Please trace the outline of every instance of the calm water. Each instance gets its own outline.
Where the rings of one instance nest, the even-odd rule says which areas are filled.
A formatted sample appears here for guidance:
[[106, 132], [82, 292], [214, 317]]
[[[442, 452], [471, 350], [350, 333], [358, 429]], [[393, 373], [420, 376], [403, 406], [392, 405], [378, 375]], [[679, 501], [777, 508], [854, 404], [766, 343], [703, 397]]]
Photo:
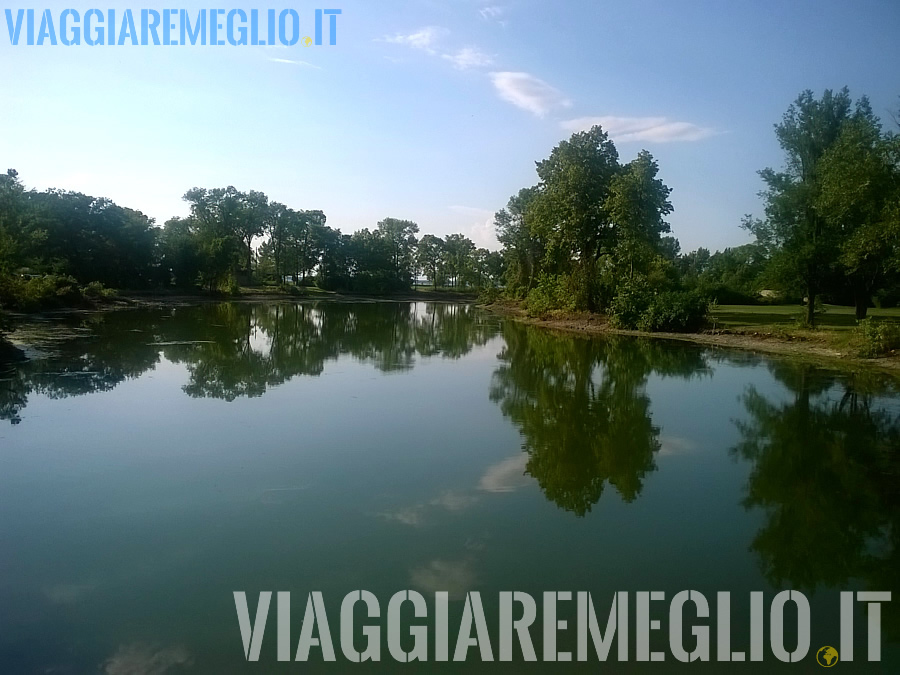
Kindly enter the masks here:
[[[470, 306], [443, 304], [218, 304], [216, 305], [116, 312], [26, 323], [20, 333], [38, 346], [27, 363], [3, 366], [0, 376], [0, 673], [111, 674], [398, 671], [385, 647], [380, 665], [350, 666], [340, 653], [338, 604], [350, 590], [369, 589], [383, 604], [399, 589], [451, 593], [451, 656], [465, 591], [480, 590], [494, 638], [499, 591], [591, 591], [604, 627], [613, 592], [699, 590], [714, 604], [716, 591], [732, 591], [732, 649], [749, 647], [749, 592], [765, 591], [767, 605], [780, 589], [802, 589], [812, 604], [812, 653], [791, 672], [819, 672], [813, 654], [822, 645], [838, 645], [838, 590], [893, 590], [894, 602], [883, 607], [883, 663], [865, 663], [865, 612], [857, 616], [856, 662], [840, 664], [840, 672], [900, 672], [900, 398], [890, 381], [685, 344], [633, 339], [581, 339], [501, 321]], [[293, 591], [294, 651], [308, 591], [323, 591], [338, 663], [277, 664], [274, 597], [260, 664], [245, 664], [233, 597], [233, 590], [247, 590], [253, 610], [260, 590]], [[780, 665], [767, 649], [765, 664], [675, 664], [664, 636], [652, 644], [668, 651], [665, 664], [606, 664], [607, 672], [768, 672]], [[465, 672], [564, 672], [588, 670], [587, 664], [481, 664], [476, 660]], [[417, 672], [452, 669], [454, 664], [409, 665]], [[575, 647], [570, 631], [560, 633], [560, 649]], [[540, 617], [531, 632], [540, 656]], [[653, 611], [666, 620], [668, 602]]]

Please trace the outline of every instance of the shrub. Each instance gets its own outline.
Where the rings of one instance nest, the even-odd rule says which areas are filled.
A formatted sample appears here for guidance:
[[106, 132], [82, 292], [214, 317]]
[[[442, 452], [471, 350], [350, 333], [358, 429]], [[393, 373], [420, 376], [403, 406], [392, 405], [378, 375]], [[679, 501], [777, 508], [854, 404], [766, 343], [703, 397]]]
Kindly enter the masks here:
[[220, 291], [226, 295], [237, 296], [241, 294], [240, 286], [236, 278], [231, 274], [222, 284], [220, 287]]
[[637, 325], [643, 331], [690, 332], [700, 329], [706, 322], [708, 310], [707, 300], [695, 291], [667, 291], [653, 297], [648, 308], [641, 317]]
[[708, 312], [708, 304], [706, 299], [696, 291], [666, 291], [653, 293], [646, 281], [637, 280], [623, 283], [610, 304], [609, 317], [612, 325], [619, 328], [640, 330], [650, 332], [658, 331], [685, 332], [696, 331], [704, 325]]
[[24, 310], [36, 310], [55, 307], [80, 304], [82, 300], [82, 294], [76, 280], [70, 276], [54, 275], [47, 275], [38, 277], [26, 278], [15, 276], [5, 276], [0, 282], [0, 303], [9, 308]]
[[647, 283], [639, 279], [622, 283], [609, 305], [609, 316], [610, 322], [614, 327], [633, 330], [639, 328], [641, 318], [650, 306], [652, 296]]
[[296, 286], [292, 284], [288, 284], [284, 283], [277, 286], [277, 290], [281, 293], [294, 296], [302, 295], [300, 289]]
[[101, 282], [92, 282], [82, 288], [72, 276], [52, 275], [53, 274], [28, 278], [8, 275], [0, 275], [0, 305], [10, 309], [25, 311], [81, 306], [99, 300], [116, 296], [115, 290], [106, 288]]
[[82, 293], [85, 298], [92, 300], [98, 300], [111, 298], [116, 296], [116, 291], [113, 289], [105, 287], [101, 282], [95, 281], [88, 284], [82, 289]]
[[563, 277], [545, 274], [541, 274], [537, 285], [528, 294], [524, 303], [528, 316], [543, 317], [555, 310], [571, 310], [575, 308], [573, 295], [569, 293], [568, 286]]
[[486, 305], [493, 304], [500, 300], [502, 296], [502, 292], [499, 288], [488, 286], [481, 289], [478, 296], [478, 303]]
[[888, 354], [895, 350], [900, 348], [900, 324], [869, 319], [865, 319], [859, 322], [856, 334], [860, 357], [872, 358]]

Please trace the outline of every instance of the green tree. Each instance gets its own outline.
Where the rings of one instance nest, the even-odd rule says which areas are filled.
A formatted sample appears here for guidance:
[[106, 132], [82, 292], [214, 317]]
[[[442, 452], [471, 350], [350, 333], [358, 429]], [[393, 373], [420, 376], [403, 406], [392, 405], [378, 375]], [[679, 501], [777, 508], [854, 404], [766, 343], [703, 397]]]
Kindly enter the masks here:
[[513, 294], [526, 295], [534, 286], [545, 252], [544, 242], [533, 225], [534, 214], [531, 208], [540, 191], [539, 187], [522, 188], [516, 195], [510, 197], [506, 208], [495, 213], [494, 223], [498, 240], [503, 246], [506, 267], [507, 284]]
[[785, 288], [801, 290], [807, 297], [807, 323], [812, 326], [815, 322], [815, 301], [829, 286], [835, 276], [839, 251], [840, 233], [817, 208], [821, 193], [821, 159], [838, 140], [848, 121], [871, 118], [871, 110], [865, 96], [859, 100], [854, 111], [849, 91], [845, 88], [836, 93], [826, 89], [821, 99], [816, 99], [811, 91], [804, 91], [788, 109], [781, 122], [775, 126], [776, 137], [785, 155], [785, 166], [783, 170], [764, 169], [759, 173], [767, 186], [764, 192], [766, 221], [748, 221], [744, 223], [760, 240], [774, 249], [769, 272], [771, 277]]
[[443, 240], [436, 236], [431, 234], [425, 234], [419, 241], [417, 246], [416, 257], [418, 265], [424, 272], [427, 277], [431, 280], [433, 288], [437, 288], [441, 275], [441, 271], [444, 259], [444, 244]]
[[476, 249], [474, 242], [464, 235], [459, 233], [447, 235], [444, 239], [443, 244], [445, 267], [448, 278], [453, 286], [459, 286], [465, 282], [467, 275], [472, 270], [472, 256]]
[[613, 180], [620, 170], [616, 147], [599, 125], [588, 131], [577, 133], [554, 148], [548, 158], [537, 163], [537, 172], [540, 179], [540, 193], [533, 206], [534, 212], [532, 231], [546, 241], [546, 255], [552, 267], [549, 271], [566, 273], [571, 270], [577, 271], [578, 303], [584, 309], [599, 310], [594, 287], [597, 275], [596, 261], [605, 250], [611, 250], [615, 244], [614, 228], [608, 210], [608, 200]]
[[649, 152], [642, 150], [636, 159], [628, 163], [612, 179], [605, 208], [615, 229], [615, 256], [619, 263], [620, 270], [630, 279], [634, 279], [635, 273], [646, 273], [653, 258], [660, 254], [662, 234], [670, 232], [670, 225], [663, 219], [674, 210], [668, 199], [671, 189], [657, 178], [658, 165]]
[[420, 231], [418, 225], [412, 221], [393, 218], [386, 218], [377, 224], [379, 233], [390, 249], [392, 270], [398, 281], [406, 287], [409, 287], [413, 273], [417, 240], [415, 235]]
[[892, 156], [892, 139], [882, 139], [880, 125], [872, 115], [860, 115], [855, 119], [845, 124], [836, 142], [824, 153], [820, 163], [820, 190], [817, 196], [816, 209], [840, 235], [839, 263], [852, 293], [857, 319], [865, 319], [873, 293], [884, 285], [897, 257], [900, 238], [900, 225], [893, 216], [893, 208], [900, 196], [900, 167]]

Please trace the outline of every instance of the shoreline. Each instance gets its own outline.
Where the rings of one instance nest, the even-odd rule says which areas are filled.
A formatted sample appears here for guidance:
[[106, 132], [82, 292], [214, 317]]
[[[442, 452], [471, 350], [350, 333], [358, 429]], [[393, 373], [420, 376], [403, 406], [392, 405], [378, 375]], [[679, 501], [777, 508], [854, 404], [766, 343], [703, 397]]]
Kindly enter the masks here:
[[[452, 291], [417, 290], [377, 295], [303, 289], [297, 294], [273, 292], [250, 288], [235, 296], [181, 293], [127, 292], [91, 306], [55, 308], [32, 312], [6, 312], [12, 322], [33, 317], [173, 306], [185, 306], [224, 302], [248, 303], [252, 302], [313, 301], [317, 300], [347, 303], [407, 302], [463, 302], [473, 304], [492, 314], [544, 329], [589, 337], [612, 335], [682, 341], [713, 347], [741, 350], [810, 361], [826, 367], [861, 368], [881, 371], [900, 378], [900, 354], [877, 358], [864, 358], [836, 348], [825, 341], [806, 336], [781, 333], [719, 329], [693, 333], [649, 332], [612, 328], [604, 316], [585, 312], [560, 314], [546, 318], [531, 317], [516, 303], [479, 304], [475, 294]], [[0, 345], [11, 348], [10, 353], [0, 348], [0, 357], [8, 361], [20, 348], [7, 340], [0, 333]]]
[[610, 326], [604, 316], [590, 313], [567, 314], [543, 319], [528, 316], [519, 305], [493, 304], [479, 306], [488, 311], [524, 324], [565, 333], [589, 336], [614, 335], [682, 341], [713, 347], [742, 350], [809, 361], [821, 366], [835, 368], [864, 368], [868, 370], [878, 370], [896, 377], [900, 377], [900, 355], [876, 358], [865, 358], [839, 350], [824, 343], [801, 336], [781, 335], [756, 331], [752, 334], [725, 329], [695, 333], [649, 332], [619, 329]]

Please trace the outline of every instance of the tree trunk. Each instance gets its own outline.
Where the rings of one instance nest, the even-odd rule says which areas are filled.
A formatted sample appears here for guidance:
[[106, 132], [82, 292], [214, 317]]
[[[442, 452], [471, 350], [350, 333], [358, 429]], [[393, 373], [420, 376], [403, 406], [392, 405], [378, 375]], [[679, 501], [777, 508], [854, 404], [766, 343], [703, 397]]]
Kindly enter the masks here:
[[808, 293], [808, 298], [807, 313], [806, 322], [809, 327], [815, 327], [815, 301], [816, 295], [811, 289]]
[[247, 281], [248, 285], [252, 285], [252, 238], [247, 240]]
[[862, 320], [866, 318], [868, 309], [869, 297], [865, 294], [861, 292], [857, 292], [855, 295], [855, 315], [857, 320]]

